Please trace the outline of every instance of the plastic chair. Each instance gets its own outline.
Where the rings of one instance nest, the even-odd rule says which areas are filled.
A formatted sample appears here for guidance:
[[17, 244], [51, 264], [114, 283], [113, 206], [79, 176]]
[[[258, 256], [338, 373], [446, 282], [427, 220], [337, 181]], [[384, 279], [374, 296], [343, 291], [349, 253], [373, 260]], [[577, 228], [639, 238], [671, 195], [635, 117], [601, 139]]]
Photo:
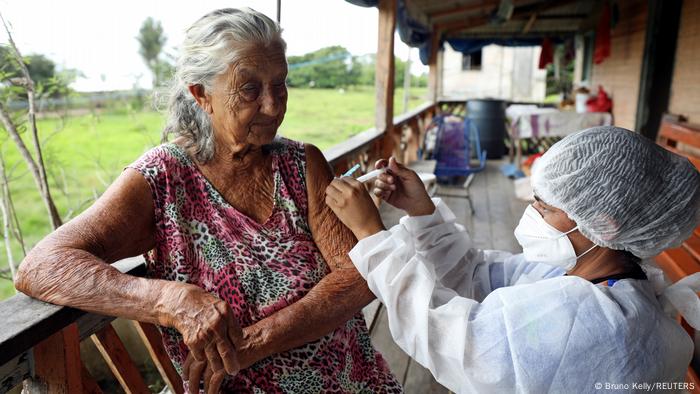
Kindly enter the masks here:
[[[479, 135], [477, 127], [470, 119], [463, 119], [459, 122], [452, 121], [448, 118], [444, 118], [439, 128], [435, 153], [438, 163], [434, 174], [439, 177], [458, 176], [468, 176], [474, 173], [481, 171], [485, 168], [487, 152], [486, 150], [481, 150]], [[477, 160], [479, 161], [479, 166], [473, 167], [471, 163], [471, 145], [474, 145]]]
[[[474, 209], [468, 190], [475, 173], [482, 171], [486, 165], [487, 151], [481, 149], [479, 134], [477, 127], [471, 120], [466, 118], [455, 122], [449, 118], [442, 118], [438, 133], [435, 151], [437, 162], [435, 173], [438, 179], [448, 177], [467, 176], [463, 186], [467, 192], [467, 196], [458, 196], [467, 198], [472, 214]], [[476, 158], [479, 162], [478, 166], [472, 166], [472, 148], [473, 144]], [[442, 193], [437, 193], [446, 196], [452, 196]]]

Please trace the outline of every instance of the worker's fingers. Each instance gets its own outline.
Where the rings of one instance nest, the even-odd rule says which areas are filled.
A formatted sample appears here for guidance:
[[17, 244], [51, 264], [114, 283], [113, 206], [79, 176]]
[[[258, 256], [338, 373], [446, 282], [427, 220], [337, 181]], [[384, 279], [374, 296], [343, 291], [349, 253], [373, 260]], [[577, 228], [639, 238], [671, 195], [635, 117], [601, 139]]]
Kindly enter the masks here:
[[378, 188], [382, 190], [392, 191], [396, 190], [396, 186], [395, 184], [387, 183], [378, 179], [375, 182], [375, 188]]
[[335, 185], [331, 184], [326, 189], [326, 196], [331, 198], [335, 201], [337, 201], [341, 200], [343, 194], [341, 190], [337, 187]]
[[[335, 179], [332, 183], [335, 188], [341, 196], [348, 196], [352, 194], [352, 185], [349, 183], [350, 177], [344, 177]], [[336, 200], [340, 200], [337, 197]]]
[[394, 176], [387, 172], [380, 174], [377, 178], [377, 180], [379, 180], [385, 183], [393, 184], [396, 181]]
[[392, 156], [389, 160], [388, 167], [389, 170], [393, 173], [397, 175], [402, 178], [409, 175], [412, 171], [397, 161], [395, 157]]
[[387, 167], [389, 163], [387, 159], [380, 159], [375, 162], [375, 169], [379, 169]]
[[333, 209], [339, 207], [339, 204], [337, 200], [336, 200], [331, 196], [327, 194], [325, 198], [325, 202], [329, 207]]
[[384, 200], [388, 200], [391, 194], [391, 191], [386, 191], [381, 189], [375, 188], [374, 187], [372, 194]]
[[361, 182], [354, 178], [350, 177], [343, 177], [339, 179], [341, 181], [352, 189], [359, 190], [366, 190], [362, 182]]
[[342, 178], [334, 178], [330, 183], [326, 189], [326, 192], [333, 191], [341, 192], [344, 182], [341, 181]]

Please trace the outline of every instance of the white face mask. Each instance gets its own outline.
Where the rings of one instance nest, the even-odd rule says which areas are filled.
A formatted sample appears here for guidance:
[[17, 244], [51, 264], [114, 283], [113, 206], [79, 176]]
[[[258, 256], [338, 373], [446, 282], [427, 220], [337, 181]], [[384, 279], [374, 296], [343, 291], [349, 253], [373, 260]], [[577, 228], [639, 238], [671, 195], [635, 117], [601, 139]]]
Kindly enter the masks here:
[[564, 233], [555, 228], [545, 221], [538, 211], [530, 204], [526, 209], [519, 223], [514, 232], [515, 237], [523, 249], [524, 255], [527, 261], [539, 262], [561, 267], [568, 271], [576, 265], [577, 259], [581, 257], [597, 246], [595, 245], [577, 257], [573, 245], [566, 235], [578, 229], [578, 226]]

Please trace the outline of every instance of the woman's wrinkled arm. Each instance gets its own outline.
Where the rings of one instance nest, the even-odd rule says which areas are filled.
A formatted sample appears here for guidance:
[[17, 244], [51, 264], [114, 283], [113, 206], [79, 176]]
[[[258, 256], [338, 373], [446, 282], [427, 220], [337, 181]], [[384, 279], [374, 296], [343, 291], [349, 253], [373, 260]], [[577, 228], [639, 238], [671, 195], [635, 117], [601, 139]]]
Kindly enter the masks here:
[[348, 256], [349, 252], [357, 242], [351, 231], [341, 223], [325, 203], [325, 189], [333, 178], [331, 169], [318, 147], [306, 144], [307, 172], [306, 176], [309, 212], [308, 219], [313, 237], [331, 271], [300, 300], [253, 325], [244, 329], [244, 337], [248, 340], [246, 349], [242, 349], [243, 367], [262, 358], [297, 347], [326, 335], [344, 323], [375, 298], [367, 286], [366, 282], [354, 267]]
[[175, 328], [182, 334], [185, 343], [197, 360], [211, 359], [214, 369], [234, 373], [239, 369], [234, 346], [240, 340], [241, 332], [230, 308], [226, 303], [195, 285], [171, 281], [140, 278], [122, 273], [109, 264], [118, 260], [142, 254], [155, 246], [155, 225], [153, 201], [149, 186], [143, 176], [132, 169], [127, 169], [90, 208], [43, 239], [27, 256], [21, 265], [15, 280], [16, 288], [27, 295], [51, 303], [78, 308], [89, 312], [147, 322]]
[[153, 307], [158, 305], [158, 300], [160, 284], [145, 279], [123, 274], [109, 264], [120, 259], [141, 254], [154, 246], [154, 224], [152, 199], [147, 182], [133, 170], [126, 170], [115, 182], [90, 208], [46, 237], [34, 247], [21, 264], [15, 280], [16, 288], [27, 295], [51, 303], [79, 308], [86, 311], [155, 323], [159, 323], [157, 311]]

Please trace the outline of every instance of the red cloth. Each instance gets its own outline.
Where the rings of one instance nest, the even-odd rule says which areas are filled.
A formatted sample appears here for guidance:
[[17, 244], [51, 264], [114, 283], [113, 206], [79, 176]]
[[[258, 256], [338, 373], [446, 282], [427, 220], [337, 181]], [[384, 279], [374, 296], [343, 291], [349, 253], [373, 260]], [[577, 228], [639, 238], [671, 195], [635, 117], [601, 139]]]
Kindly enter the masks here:
[[605, 4], [596, 31], [594, 55], [594, 64], [601, 64], [606, 58], [610, 56], [611, 48], [611, 12], [609, 4]]
[[540, 55], [538, 69], [544, 69], [549, 64], [553, 62], [553, 47], [551, 41], [547, 36], [543, 40], [541, 45], [542, 49]]
[[613, 103], [610, 97], [605, 91], [602, 86], [599, 86], [598, 95], [594, 98], [592, 98], [587, 101], [587, 112], [612, 112]]

